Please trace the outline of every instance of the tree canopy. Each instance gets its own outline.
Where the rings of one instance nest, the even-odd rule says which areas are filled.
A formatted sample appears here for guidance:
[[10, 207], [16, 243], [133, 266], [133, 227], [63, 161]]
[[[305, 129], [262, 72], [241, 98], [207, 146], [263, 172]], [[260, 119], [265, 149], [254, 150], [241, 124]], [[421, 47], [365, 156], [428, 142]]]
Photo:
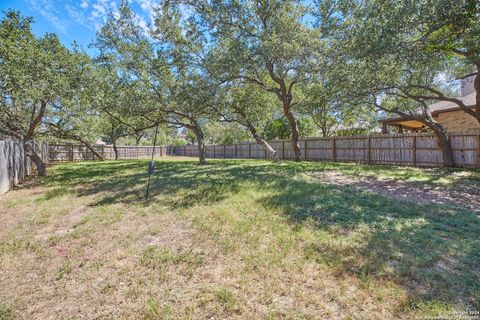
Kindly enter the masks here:
[[34, 150], [32, 140], [39, 137], [79, 141], [95, 152], [93, 145], [100, 138], [115, 147], [120, 141], [141, 144], [151, 141], [153, 128], [160, 127], [162, 140], [197, 144], [200, 164], [205, 164], [205, 143], [231, 143], [249, 139], [257, 142], [276, 159], [276, 152], [267, 141], [274, 139], [289, 139], [297, 161], [302, 161], [298, 140], [303, 136], [327, 136], [368, 131], [374, 128], [379, 117], [393, 114], [422, 123], [440, 138], [446, 164], [454, 165], [446, 128], [433, 117], [429, 104], [440, 101], [450, 102], [480, 123], [480, 79], [477, 73], [475, 84], [475, 103], [469, 106], [458, 95], [457, 78], [480, 71], [480, 3], [474, 0], [448, 1], [374, 0], [370, 1], [320, 0], [312, 2], [293, 0], [253, 1], [218, 1], [162, 0], [154, 5], [152, 22], [146, 26], [140, 23], [128, 1], [123, 1], [98, 31], [93, 46], [96, 52], [90, 56], [74, 44], [71, 50], [61, 44], [55, 34], [35, 35], [31, 27], [33, 20], [14, 11], [6, 11], [0, 23], [0, 136], [20, 139], [29, 155], [44, 173], [44, 167]]

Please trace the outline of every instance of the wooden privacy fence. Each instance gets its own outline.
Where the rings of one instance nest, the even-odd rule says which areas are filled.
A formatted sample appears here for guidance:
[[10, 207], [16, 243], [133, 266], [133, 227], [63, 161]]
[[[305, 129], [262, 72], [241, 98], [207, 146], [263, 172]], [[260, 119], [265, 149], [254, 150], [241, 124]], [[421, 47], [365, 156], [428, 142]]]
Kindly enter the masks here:
[[[304, 159], [311, 161], [325, 161], [354, 162], [368, 164], [382, 164], [411, 166], [434, 167], [443, 165], [443, 159], [438, 138], [432, 133], [414, 133], [408, 134], [358, 136], [300, 139], [299, 143]], [[452, 146], [456, 166], [463, 167], [480, 167], [480, 131], [470, 131], [466, 132], [453, 132], [448, 135]], [[246, 142], [232, 145], [206, 145], [206, 157], [211, 158], [228, 158], [269, 159], [270, 157], [263, 147], [254, 142]], [[90, 160], [94, 158], [92, 152], [82, 145], [75, 145], [64, 144], [60, 145], [49, 145], [49, 157], [51, 161], [67, 161]], [[156, 147], [155, 157], [169, 155], [198, 157], [198, 146], [194, 145], [169, 146]], [[151, 156], [153, 146], [118, 146], [119, 159], [127, 159], [146, 158]], [[294, 159], [294, 154], [289, 140], [279, 140], [270, 142], [281, 159], [290, 160]], [[98, 145], [94, 149], [106, 159], [114, 159], [115, 155], [112, 146]]]
[[[49, 159], [52, 161], [71, 161], [94, 160], [94, 156], [92, 152], [83, 145], [71, 144], [56, 144], [49, 146]], [[153, 146], [119, 146], [117, 147], [119, 159], [126, 159], [147, 158], [152, 156]], [[96, 145], [92, 148], [105, 159], [115, 159], [115, 153], [112, 145]], [[155, 148], [155, 156], [157, 157], [166, 155], [173, 147], [157, 146]]]
[[[23, 181], [25, 177], [35, 171], [36, 167], [31, 159], [25, 155], [23, 143], [16, 139], [10, 139], [6, 140], [0, 140], [0, 194], [7, 192], [11, 188], [17, 185]], [[48, 156], [48, 144], [36, 142], [34, 146], [36, 152], [44, 162], [47, 162]]]
[[[429, 167], [443, 166], [443, 159], [438, 138], [432, 133], [413, 133], [408, 134], [357, 136], [321, 138], [312, 138], [300, 139], [299, 143], [304, 159], [312, 161], [324, 161], [355, 162], [367, 164], [382, 164]], [[471, 131], [467, 132], [451, 132], [449, 137], [453, 151], [456, 166], [463, 167], [480, 167], [480, 131]], [[212, 145], [206, 146], [206, 155], [210, 158], [236, 158], [267, 159], [271, 157], [261, 146], [254, 142], [246, 142], [232, 145]], [[289, 139], [269, 142], [281, 159], [291, 160], [295, 158]], [[189, 145], [187, 146], [175, 146], [171, 151], [172, 155], [187, 156], [198, 156], [197, 146]]]

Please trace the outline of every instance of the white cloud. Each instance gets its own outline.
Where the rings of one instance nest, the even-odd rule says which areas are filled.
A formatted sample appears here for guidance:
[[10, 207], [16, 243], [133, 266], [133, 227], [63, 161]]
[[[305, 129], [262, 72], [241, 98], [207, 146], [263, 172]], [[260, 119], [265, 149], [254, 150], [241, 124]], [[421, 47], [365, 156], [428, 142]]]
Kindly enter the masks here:
[[61, 19], [61, 13], [55, 5], [54, 1], [46, 0], [28, 0], [28, 2], [37, 12], [54, 26], [58, 31], [65, 34], [68, 26], [68, 20]]
[[111, 13], [115, 14], [118, 10], [117, 1], [113, 0], [97, 0], [91, 5], [92, 9], [87, 19], [88, 19], [89, 23], [93, 24], [95, 29], [99, 29], [103, 24], [106, 20], [109, 14]]
[[[64, 0], [26, 0], [37, 12], [54, 26], [56, 32], [66, 34], [71, 29], [79, 25], [94, 31], [98, 30], [104, 23], [110, 13], [118, 15], [118, 7], [121, 0], [72, 0], [68, 1]], [[135, 2], [138, 6], [135, 15], [135, 21], [144, 31], [148, 31], [148, 23], [153, 21], [153, 17], [155, 5], [155, 0], [129, 0], [129, 3]]]
[[156, 2], [152, 0], [137, 0], [141, 8], [144, 12], [150, 21], [152, 24], [154, 20], [155, 6], [156, 8]]
[[107, 12], [106, 8], [101, 4], [97, 3], [96, 3], [92, 5], [93, 10], [91, 14], [92, 17], [94, 18], [98, 18], [104, 16]]
[[144, 32], [147, 32], [148, 30], [148, 24], [143, 17], [142, 17], [137, 14], [135, 14], [134, 23], [140, 27]]
[[141, 8], [149, 15], [153, 13], [153, 10], [155, 6], [155, 2], [151, 0], [138, 0], [139, 3]]

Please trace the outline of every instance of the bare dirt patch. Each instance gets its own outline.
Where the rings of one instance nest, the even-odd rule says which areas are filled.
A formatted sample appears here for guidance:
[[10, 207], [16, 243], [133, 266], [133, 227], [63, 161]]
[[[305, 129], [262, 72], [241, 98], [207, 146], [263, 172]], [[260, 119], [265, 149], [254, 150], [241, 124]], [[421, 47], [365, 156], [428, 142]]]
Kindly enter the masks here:
[[337, 171], [333, 170], [319, 173], [314, 176], [326, 183], [337, 185], [347, 185], [363, 191], [369, 191], [402, 200], [408, 201], [419, 204], [437, 204], [448, 205], [469, 210], [480, 211], [480, 182], [478, 185], [460, 186], [453, 186], [433, 185], [425, 183], [390, 179], [383, 179], [380, 177], [374, 177], [370, 176], [364, 177], [358, 177], [343, 174]]

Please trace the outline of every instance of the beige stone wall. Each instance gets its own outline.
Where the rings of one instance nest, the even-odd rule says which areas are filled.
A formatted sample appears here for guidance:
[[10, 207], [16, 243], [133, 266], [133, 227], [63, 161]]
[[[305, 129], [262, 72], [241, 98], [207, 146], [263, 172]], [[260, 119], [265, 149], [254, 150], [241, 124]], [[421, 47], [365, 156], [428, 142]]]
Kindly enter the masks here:
[[476, 120], [476, 119], [461, 110], [456, 110], [458, 111], [453, 111], [441, 113], [440, 112], [436, 118], [436, 120], [445, 126], [448, 131], [463, 131], [476, 129], [480, 129], [480, 124]]

